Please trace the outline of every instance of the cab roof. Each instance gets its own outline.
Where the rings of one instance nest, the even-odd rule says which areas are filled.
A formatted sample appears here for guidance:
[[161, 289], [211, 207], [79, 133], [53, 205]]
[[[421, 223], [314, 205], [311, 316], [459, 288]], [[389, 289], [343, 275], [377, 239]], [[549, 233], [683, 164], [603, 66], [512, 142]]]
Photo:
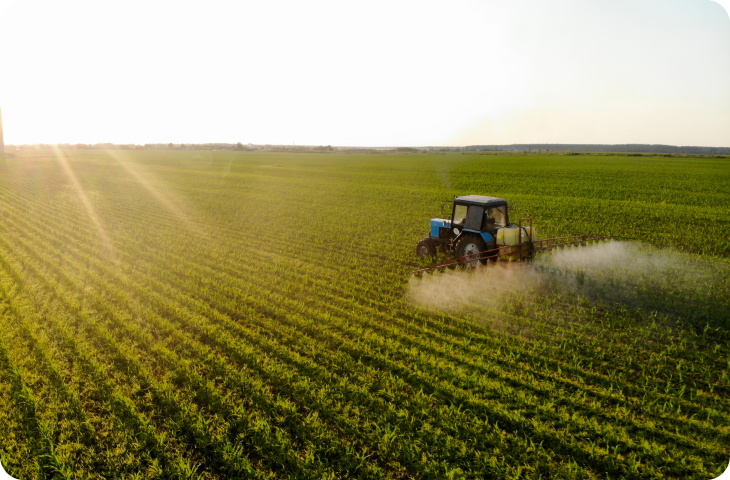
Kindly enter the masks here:
[[487, 207], [494, 207], [507, 206], [507, 202], [501, 198], [488, 196], [474, 195], [467, 195], [454, 198], [455, 203], [464, 204], [481, 205]]

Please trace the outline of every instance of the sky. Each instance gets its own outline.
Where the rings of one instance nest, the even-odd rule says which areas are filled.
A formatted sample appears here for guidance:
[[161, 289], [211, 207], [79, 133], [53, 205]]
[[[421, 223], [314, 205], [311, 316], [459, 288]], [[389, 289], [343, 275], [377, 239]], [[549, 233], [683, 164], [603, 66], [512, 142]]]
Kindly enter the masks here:
[[231, 143], [371, 146], [409, 146], [532, 143], [646, 143], [730, 147], [730, 0], [590, 0], [372, 1], [364, 2], [320, 1], [92, 1], [0, 0], [0, 102], [6, 144], [47, 143]]

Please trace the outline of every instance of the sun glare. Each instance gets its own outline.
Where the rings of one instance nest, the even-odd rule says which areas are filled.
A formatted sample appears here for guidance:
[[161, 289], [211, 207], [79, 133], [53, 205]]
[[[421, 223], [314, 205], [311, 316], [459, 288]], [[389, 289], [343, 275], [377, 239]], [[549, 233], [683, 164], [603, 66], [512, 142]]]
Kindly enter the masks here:
[[0, 76], [0, 103], [5, 114], [6, 143], [234, 143], [361, 146], [418, 146], [511, 143], [515, 142], [620, 143], [638, 142], [680, 145], [730, 146], [730, 24], [722, 6], [710, 1], [573, 2], [568, 0], [511, 2], [487, 1], [435, 2], [371, 2], [361, 7], [341, 2], [216, 2], [199, 5], [161, 1], [160, 2], [17, 1], [0, 16], [0, 41], [5, 75]]
[[135, 163], [124, 157], [123, 151], [115, 150], [109, 150], [108, 152], [115, 162], [120, 166], [133, 178], [154, 198], [179, 220], [180, 220], [186, 229], [200, 238], [204, 238], [211, 233], [208, 226], [204, 229], [191, 220], [189, 216], [184, 212], [180, 206], [183, 202], [171, 191], [162, 186], [160, 182], [155, 180], [154, 176], [143, 167]]
[[114, 250], [113, 245], [97, 215], [85, 191], [66, 156], [59, 148], [53, 147], [54, 153], [60, 164], [65, 175], [78, 196], [85, 210], [88, 217], [94, 225], [99, 236], [103, 244], [110, 253], [114, 255]]

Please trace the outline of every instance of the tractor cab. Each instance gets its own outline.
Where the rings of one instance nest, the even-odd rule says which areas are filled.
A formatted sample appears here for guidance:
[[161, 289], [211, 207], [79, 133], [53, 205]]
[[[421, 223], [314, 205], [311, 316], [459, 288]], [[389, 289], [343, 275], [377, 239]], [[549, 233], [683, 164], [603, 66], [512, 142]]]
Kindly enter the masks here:
[[452, 212], [451, 216], [453, 228], [458, 228], [465, 231], [477, 233], [487, 233], [491, 234], [495, 233], [498, 228], [508, 225], [508, 206], [505, 200], [495, 197], [468, 195], [469, 196], [456, 197], [453, 203]]
[[[438, 249], [444, 253], [451, 252], [457, 257], [497, 248], [497, 233], [501, 229], [509, 226], [508, 203], [503, 199], [495, 197], [476, 195], [467, 195], [454, 198], [453, 202], [443, 202], [442, 207], [442, 216], [449, 218], [435, 218], [430, 221], [430, 235], [419, 242], [415, 251], [420, 257], [435, 256]], [[447, 205], [451, 206], [450, 215], [447, 215]]]

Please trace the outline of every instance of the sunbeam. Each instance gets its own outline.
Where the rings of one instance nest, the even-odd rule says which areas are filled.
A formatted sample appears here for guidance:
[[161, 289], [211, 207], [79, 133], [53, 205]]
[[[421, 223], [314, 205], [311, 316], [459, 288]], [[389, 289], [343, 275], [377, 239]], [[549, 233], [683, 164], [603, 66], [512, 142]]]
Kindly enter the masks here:
[[105, 247], [113, 254], [114, 251], [112, 243], [100, 221], [89, 199], [65, 155], [61, 152], [59, 148], [54, 146], [53, 151], [61, 166], [63, 171], [78, 195], [86, 211], [89, 218], [94, 225]]
[[207, 229], [203, 229], [191, 220], [187, 214], [178, 206], [178, 202], [172, 200], [173, 195], [170, 193], [162, 193], [161, 189], [152, 183], [152, 175], [148, 172], [143, 172], [139, 165], [133, 165], [121, 157], [121, 152], [111, 150], [106, 152], [128, 173], [158, 201], [171, 213], [181, 221], [187, 230], [199, 237], [205, 237]]

